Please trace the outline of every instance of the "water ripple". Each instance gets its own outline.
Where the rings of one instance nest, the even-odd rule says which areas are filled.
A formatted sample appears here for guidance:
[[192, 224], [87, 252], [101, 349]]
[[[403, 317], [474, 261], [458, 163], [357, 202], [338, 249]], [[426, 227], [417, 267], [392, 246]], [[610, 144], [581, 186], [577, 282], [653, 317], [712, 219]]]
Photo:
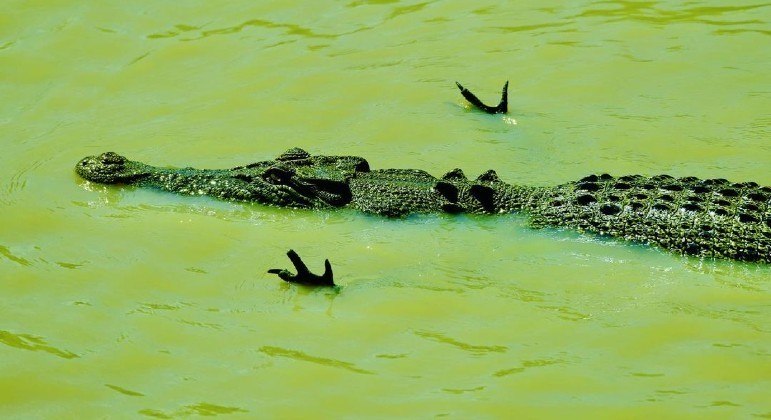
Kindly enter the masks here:
[[299, 351], [270, 346], [264, 346], [259, 349], [259, 351], [273, 357], [283, 357], [319, 364], [325, 366], [344, 369], [353, 372], [363, 374], [374, 374], [375, 372], [370, 371], [356, 367], [353, 363], [332, 359], [313, 356], [307, 354]]
[[718, 35], [727, 34], [732, 34], [751, 33], [755, 33], [763, 35], [771, 35], [771, 30], [747, 29], [724, 29], [720, 30], [716, 30], [714, 33]]
[[[406, 6], [394, 7], [386, 19], [389, 20], [404, 15], [414, 13], [420, 11], [435, 1], [429, 1]], [[399, 3], [400, 0], [358, 0], [345, 5], [350, 8], [366, 5], [382, 5]]]
[[138, 411], [139, 414], [150, 417], [162, 418], [166, 419], [176, 417], [189, 417], [194, 415], [203, 416], [213, 416], [225, 414], [246, 413], [249, 411], [238, 407], [231, 407], [203, 402], [197, 404], [185, 406], [173, 412], [169, 413], [160, 410], [150, 409], [145, 409]]
[[270, 29], [283, 29], [286, 35], [295, 35], [306, 38], [321, 39], [334, 39], [344, 35], [358, 31], [359, 30], [338, 34], [333, 34], [317, 33], [313, 29], [293, 23], [279, 23], [262, 19], [251, 19], [237, 25], [215, 29], [205, 30], [201, 27], [179, 24], [172, 29], [157, 33], [146, 35], [150, 39], [159, 39], [172, 38], [189, 33], [195, 34], [194, 37], [182, 39], [186, 41], [195, 40], [217, 35], [224, 35], [238, 33], [248, 28], [256, 27]]
[[525, 25], [496, 27], [492, 29], [502, 32], [510, 33], [519, 32], [527, 32], [542, 29], [557, 27], [561, 27], [575, 23], [572, 21], [567, 22], [559, 22]]
[[355, 7], [363, 5], [377, 5], [392, 4], [400, 2], [402, 0], [358, 0], [348, 4], [347, 7]]
[[10, 204], [14, 201], [10, 197], [21, 192], [26, 188], [27, 184], [28, 173], [35, 170], [42, 165], [50, 160], [50, 157], [32, 162], [31, 164], [24, 167], [10, 177], [6, 185], [5, 191], [0, 190], [0, 203]]
[[193, 306], [191, 303], [181, 302], [177, 304], [153, 303], [140, 303], [140, 306], [128, 312], [129, 315], [137, 313], [147, 314], [151, 315], [155, 314], [159, 311], [175, 311], [188, 307]]
[[763, 306], [759, 306], [758, 309], [743, 308], [739, 309], [731, 308], [718, 308], [684, 304], [678, 304], [673, 306], [669, 311], [673, 314], [682, 314], [691, 315], [716, 320], [721, 320], [734, 322], [745, 326], [755, 331], [768, 334], [771, 330], [763, 320]]
[[0, 254], [10, 260], [24, 266], [30, 266], [31, 262], [21, 257], [15, 256], [7, 247], [0, 245]]
[[394, 9], [390, 14], [386, 20], [389, 20], [400, 16], [409, 14], [417, 12], [421, 10], [426, 6], [433, 2], [423, 2], [425, 3], [420, 3], [408, 6], [398, 7], [394, 8]]
[[495, 372], [492, 376], [498, 377], [502, 377], [514, 374], [518, 374], [523, 372], [528, 369], [538, 367], [543, 367], [558, 364], [565, 363], [566, 361], [562, 359], [538, 359], [534, 360], [526, 360], [522, 362], [522, 366], [507, 369], [503, 369]]
[[218, 330], [222, 330], [223, 326], [219, 324], [213, 323], [207, 323], [182, 319], [179, 319], [178, 322], [189, 325], [197, 327]]
[[[353, 29], [337, 33], [329, 33], [319, 32], [310, 27], [294, 23], [279, 22], [263, 19], [251, 19], [236, 25], [212, 29], [204, 29], [205, 25], [198, 26], [183, 24], [176, 24], [170, 29], [146, 35], [147, 39], [163, 39], [176, 38], [183, 35], [189, 36], [184, 38], [178, 38], [182, 41], [192, 41], [218, 35], [226, 35], [239, 33], [250, 28], [279, 29], [283, 30], [285, 35], [311, 39], [334, 39], [372, 29], [396, 18], [422, 11], [427, 6], [433, 3], [433, 0], [411, 5], [393, 7], [389, 14], [383, 17], [381, 22], [371, 26], [360, 26]], [[367, 5], [398, 3], [398, 0], [360, 0], [348, 4], [347, 7], [354, 7], [366, 4]], [[271, 46], [284, 44], [292, 41], [285, 41]]]
[[144, 396], [144, 394], [134, 391], [118, 386], [109, 384], [105, 384], [105, 386], [118, 392], [125, 395], [132, 396]]
[[[711, 25], [721, 25], [762, 24], [766, 22], [757, 19], [747, 20], [719, 20], [715, 19], [724, 15], [739, 12], [743, 12], [769, 6], [769, 4], [761, 4], [741, 6], [706, 7], [694, 7], [677, 10], [666, 9], [658, 7], [656, 2], [651, 1], [645, 2], [634, 2], [619, 0], [617, 1], [602, 1], [594, 3], [594, 8], [584, 11], [573, 17], [593, 17], [606, 18], [605, 22], [636, 21], [660, 24], [683, 23], [699, 23]], [[605, 4], [613, 8], [604, 8]]]
[[308, 28], [296, 24], [282, 23], [277, 23], [270, 21], [259, 19], [252, 19], [239, 25], [218, 29], [209, 30], [201, 32], [202, 37], [205, 37], [213, 35], [236, 33], [248, 27], [260, 27], [270, 29], [278, 28], [285, 30], [285, 34], [290, 35], [298, 35], [302, 37], [313, 38], [336, 38], [338, 35], [330, 34], [319, 34]]
[[4, 330], [0, 330], [0, 343], [4, 344], [8, 346], [20, 349], [34, 351], [42, 351], [66, 359], [80, 358], [77, 354], [48, 345], [43, 338], [28, 334], [15, 334]]
[[452, 394], [463, 394], [465, 393], [482, 391], [487, 387], [483, 386], [477, 386], [479, 387], [464, 389], [459, 389], [443, 388], [442, 391]]
[[508, 347], [504, 346], [490, 346], [474, 345], [466, 343], [447, 337], [440, 333], [425, 331], [416, 331], [415, 334], [420, 337], [437, 342], [451, 345], [465, 351], [478, 355], [494, 352], [501, 353], [508, 351]]

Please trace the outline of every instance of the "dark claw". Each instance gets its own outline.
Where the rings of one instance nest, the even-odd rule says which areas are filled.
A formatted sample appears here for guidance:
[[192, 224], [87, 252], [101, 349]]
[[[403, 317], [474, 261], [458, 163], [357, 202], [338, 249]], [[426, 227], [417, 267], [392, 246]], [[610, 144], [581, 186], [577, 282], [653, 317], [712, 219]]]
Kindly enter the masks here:
[[486, 105], [479, 100], [474, 94], [457, 82], [455, 82], [465, 99], [484, 112], [491, 114], [501, 113], [502, 114], [507, 113], [508, 109], [507, 91], [509, 82], [507, 80], [502, 90], [502, 94], [500, 103], [494, 107]]
[[289, 270], [283, 269], [270, 269], [267, 273], [277, 274], [282, 280], [293, 283], [314, 286], [334, 286], [332, 269], [329, 260], [325, 260], [325, 269], [324, 274], [320, 276], [312, 273], [309, 270], [295, 251], [290, 249], [287, 253], [287, 255], [297, 270], [297, 274], [292, 274]]

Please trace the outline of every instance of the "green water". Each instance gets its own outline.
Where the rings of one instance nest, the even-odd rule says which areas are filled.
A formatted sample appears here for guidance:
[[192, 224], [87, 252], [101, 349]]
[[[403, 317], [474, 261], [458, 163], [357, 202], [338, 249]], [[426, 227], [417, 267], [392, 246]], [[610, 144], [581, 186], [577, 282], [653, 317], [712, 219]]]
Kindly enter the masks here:
[[[545, 2], [355, 0], [335, 2], [99, 2], [5, 0], [0, 20], [0, 414], [4, 417], [163, 417], [226, 414], [245, 417], [507, 417], [771, 417], [771, 267], [683, 258], [654, 249], [557, 230], [530, 230], [524, 216], [428, 216], [392, 221], [350, 212], [316, 212], [280, 209], [84, 183], [71, 170], [80, 157], [111, 150], [156, 165], [224, 168], [270, 158], [295, 145], [317, 154], [352, 154], [366, 157], [373, 168], [421, 168], [437, 175], [458, 166], [471, 176], [493, 167], [505, 181], [537, 185], [557, 184], [595, 172], [688, 175], [771, 184], [771, 54], [771, 4], [758, 1], [607, 1]], [[264, 271], [290, 265], [283, 253], [294, 247], [316, 272], [329, 257], [341, 288], [338, 293], [286, 285]], [[468, 109], [454, 86], [456, 79], [493, 104], [505, 79], [511, 83], [509, 116], [490, 116]]]

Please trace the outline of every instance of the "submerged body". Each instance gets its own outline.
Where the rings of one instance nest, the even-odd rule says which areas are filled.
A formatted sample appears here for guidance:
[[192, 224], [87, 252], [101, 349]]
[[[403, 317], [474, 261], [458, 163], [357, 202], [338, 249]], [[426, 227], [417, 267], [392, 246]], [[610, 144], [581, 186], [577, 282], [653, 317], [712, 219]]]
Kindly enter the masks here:
[[653, 245], [682, 254], [756, 262], [771, 263], [771, 188], [751, 182], [733, 183], [723, 179], [674, 178], [667, 175], [649, 177], [634, 175], [615, 178], [609, 175], [591, 175], [580, 180], [551, 187], [519, 186], [502, 182], [494, 171], [488, 171], [471, 181], [458, 169], [452, 170], [439, 179], [422, 170], [404, 169], [371, 170], [365, 158], [350, 156], [313, 156], [295, 147], [275, 159], [229, 169], [211, 170], [160, 168], [129, 160], [112, 152], [85, 158], [76, 165], [76, 172], [85, 179], [101, 183], [134, 185], [193, 195], [206, 195], [227, 200], [247, 201], [286, 207], [309, 208], [352, 208], [368, 213], [391, 217], [401, 217], [417, 213], [497, 213], [524, 212], [530, 215], [533, 227], [564, 227]]

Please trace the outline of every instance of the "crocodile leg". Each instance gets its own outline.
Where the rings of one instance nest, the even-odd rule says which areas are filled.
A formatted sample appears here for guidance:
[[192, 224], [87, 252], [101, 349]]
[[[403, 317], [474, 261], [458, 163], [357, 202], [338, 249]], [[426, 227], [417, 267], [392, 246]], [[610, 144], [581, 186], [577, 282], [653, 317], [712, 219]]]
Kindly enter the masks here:
[[294, 250], [287, 251], [287, 255], [297, 271], [297, 274], [292, 274], [289, 270], [283, 269], [270, 269], [267, 273], [276, 274], [283, 280], [288, 282], [314, 286], [335, 286], [333, 279], [333, 274], [331, 265], [328, 259], [325, 260], [325, 270], [322, 276], [311, 273], [305, 264]]
[[460, 83], [456, 82], [457, 85], [465, 99], [478, 108], [483, 111], [490, 114], [495, 114], [499, 113], [504, 114], [508, 112], [508, 98], [507, 100], [508, 82], [507, 80], [502, 89], [501, 99], [498, 105], [494, 107], [486, 105], [471, 92], [467, 89], [463, 87]]

